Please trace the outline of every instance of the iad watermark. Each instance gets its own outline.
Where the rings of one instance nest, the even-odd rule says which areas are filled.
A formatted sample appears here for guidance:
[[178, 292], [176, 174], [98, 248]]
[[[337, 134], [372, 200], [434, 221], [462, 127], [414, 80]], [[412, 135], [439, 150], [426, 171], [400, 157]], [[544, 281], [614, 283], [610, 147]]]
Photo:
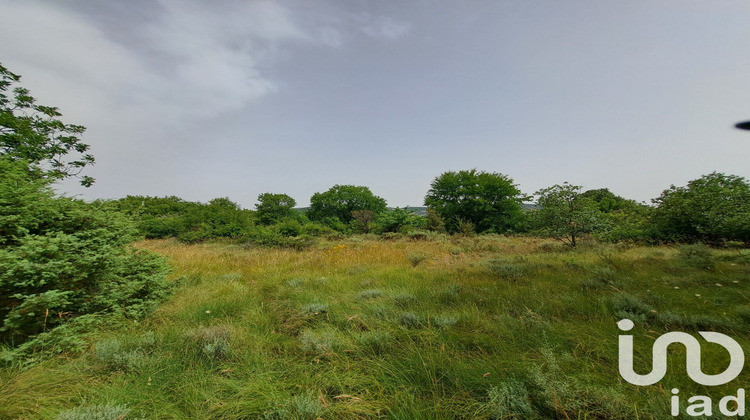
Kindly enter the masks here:
[[[732, 338], [724, 334], [713, 332], [699, 332], [700, 336], [708, 342], [720, 345], [728, 351], [730, 356], [729, 366], [721, 373], [712, 375], [703, 373], [701, 369], [701, 346], [698, 340], [691, 335], [681, 332], [668, 332], [655, 340], [652, 351], [652, 369], [650, 373], [643, 375], [635, 373], [633, 366], [633, 335], [619, 335], [619, 371], [624, 380], [632, 384], [640, 386], [645, 386], [657, 383], [665, 376], [667, 369], [667, 349], [670, 344], [677, 343], [683, 344], [686, 349], [686, 370], [689, 377], [694, 381], [702, 385], [709, 386], [723, 385], [735, 379], [742, 371], [744, 364], [744, 352], [740, 345]], [[718, 409], [721, 414], [727, 416], [745, 416], [745, 389], [737, 389], [737, 395], [724, 396], [719, 402]], [[713, 401], [709, 396], [697, 395], [687, 399], [688, 404], [685, 413], [690, 416], [713, 416]], [[671, 415], [676, 416], [680, 415], [679, 394], [679, 389], [672, 389], [671, 406]], [[619, 329], [626, 332], [631, 330], [634, 326], [634, 322], [626, 318], [618, 322]]]

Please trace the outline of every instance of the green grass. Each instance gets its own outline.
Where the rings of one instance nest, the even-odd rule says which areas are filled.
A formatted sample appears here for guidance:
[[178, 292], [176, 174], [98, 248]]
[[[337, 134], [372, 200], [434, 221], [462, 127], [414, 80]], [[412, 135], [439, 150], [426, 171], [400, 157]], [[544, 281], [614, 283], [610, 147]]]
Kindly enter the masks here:
[[[173, 419], [196, 418], [340, 419], [357, 418], [424, 419], [480, 418], [643, 419], [667, 417], [670, 388], [679, 388], [684, 396], [700, 394], [720, 398], [749, 383], [747, 373], [725, 386], [705, 388], [691, 382], [684, 372], [684, 352], [675, 349], [667, 377], [655, 386], [638, 387], [625, 383], [617, 372], [617, 321], [625, 315], [635, 321], [637, 371], [650, 367], [650, 346], [657, 335], [672, 330], [686, 331], [711, 330], [728, 334], [750, 349], [750, 267], [746, 251], [686, 248], [615, 246], [584, 242], [578, 250], [570, 250], [546, 240], [492, 236], [450, 238], [439, 235], [426, 240], [402, 239], [381, 241], [367, 237], [325, 242], [305, 251], [253, 248], [217, 243], [185, 245], [172, 241], [144, 241], [137, 245], [170, 257], [178, 287], [175, 295], [145, 321], [94, 334], [88, 352], [64, 355], [33, 366], [12, 365], [0, 370], [0, 418], [93, 418], [102, 413], [127, 413], [124, 418]], [[719, 347], [704, 345], [704, 364], [707, 372], [725, 367], [727, 356]]]

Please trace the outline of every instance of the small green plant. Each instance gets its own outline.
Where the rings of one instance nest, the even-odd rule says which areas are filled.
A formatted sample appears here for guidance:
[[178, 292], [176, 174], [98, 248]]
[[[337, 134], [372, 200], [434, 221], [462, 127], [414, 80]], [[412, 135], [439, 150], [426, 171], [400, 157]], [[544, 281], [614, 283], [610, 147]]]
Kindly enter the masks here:
[[230, 345], [231, 331], [225, 326], [217, 325], [213, 326], [200, 328], [190, 331], [187, 336], [188, 340], [201, 356], [211, 360], [222, 360], [228, 358], [231, 350]]
[[613, 312], [617, 318], [622, 319], [626, 318], [635, 321], [633, 322], [643, 321], [652, 315], [653, 308], [637, 297], [626, 293], [619, 293], [612, 298], [612, 306]]
[[320, 400], [312, 392], [311, 394], [297, 395], [286, 401], [283, 405], [265, 413], [264, 419], [269, 420], [315, 420], [321, 417], [324, 411], [324, 407]]
[[387, 332], [375, 331], [366, 331], [359, 334], [356, 338], [356, 343], [359, 347], [375, 354], [383, 354], [390, 348], [393, 341], [393, 336]]
[[316, 315], [326, 313], [328, 312], [330, 308], [328, 304], [316, 303], [310, 303], [302, 306], [302, 314], [309, 314]]
[[338, 351], [342, 346], [342, 342], [334, 331], [325, 329], [323, 330], [316, 330], [309, 329], [302, 331], [299, 337], [301, 348], [304, 353], [317, 355], [324, 354], [332, 354]]
[[409, 253], [406, 258], [412, 265], [412, 267], [415, 267], [428, 258], [427, 257], [427, 256], [423, 254], [419, 253]]
[[398, 321], [402, 326], [409, 328], [420, 328], [423, 324], [421, 318], [413, 312], [405, 312], [400, 315]]
[[142, 367], [146, 360], [146, 355], [142, 349], [136, 346], [124, 344], [123, 341], [117, 338], [111, 338], [95, 343], [95, 356], [110, 369], [117, 370], [132, 371], [136, 371]]
[[357, 295], [357, 299], [360, 300], [368, 300], [372, 299], [377, 298], [383, 295], [383, 291], [376, 289], [368, 289], [361, 292]]
[[400, 293], [393, 296], [395, 302], [398, 306], [403, 308], [407, 307], [416, 301], [416, 296], [410, 293]]
[[710, 248], [701, 244], [693, 244], [691, 245], [683, 245], [679, 247], [679, 257], [683, 265], [692, 268], [696, 268], [708, 270], [713, 270], [715, 266], [715, 261]]
[[490, 388], [488, 392], [488, 401], [484, 404], [485, 410], [491, 419], [525, 419], [538, 416], [532, 406], [528, 391], [523, 382], [516, 380], [511, 380], [503, 383], [497, 386]]
[[305, 280], [301, 278], [292, 278], [294, 279], [287, 280], [286, 284], [290, 287], [296, 288], [302, 286]]
[[102, 404], [98, 405], [87, 405], [78, 407], [68, 410], [62, 412], [55, 417], [55, 420], [125, 420], [136, 419], [130, 416], [131, 410], [125, 405], [120, 404], [116, 405], [108, 404]]
[[439, 328], [447, 328], [456, 325], [459, 320], [459, 316], [453, 315], [441, 314], [431, 318], [431, 324]]

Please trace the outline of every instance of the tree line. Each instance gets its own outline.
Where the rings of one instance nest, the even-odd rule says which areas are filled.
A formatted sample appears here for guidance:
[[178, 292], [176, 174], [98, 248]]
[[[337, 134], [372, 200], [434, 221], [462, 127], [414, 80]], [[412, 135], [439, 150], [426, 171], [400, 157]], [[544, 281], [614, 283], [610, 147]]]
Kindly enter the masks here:
[[149, 238], [175, 237], [186, 242], [225, 237], [263, 245], [305, 247], [316, 237], [365, 233], [384, 234], [390, 237], [428, 232], [455, 234], [530, 234], [555, 238], [574, 248], [584, 235], [608, 242], [629, 241], [644, 243], [687, 242], [704, 242], [715, 246], [735, 242], [750, 243], [750, 185], [744, 178], [715, 172], [691, 181], [684, 187], [669, 187], [649, 205], [621, 197], [606, 189], [585, 190], [580, 186], [564, 183], [539, 190], [532, 196], [524, 195], [508, 175], [472, 170], [445, 172], [434, 179], [425, 197], [426, 215], [417, 214], [407, 208], [389, 208], [385, 200], [375, 195], [366, 186], [336, 185], [311, 197], [309, 209], [297, 209], [295, 200], [284, 193], [260, 193], [254, 210], [245, 210], [227, 198], [217, 198], [206, 204], [186, 201], [176, 197], [154, 197], [132, 196], [110, 202], [116, 209], [136, 219], [142, 233]]

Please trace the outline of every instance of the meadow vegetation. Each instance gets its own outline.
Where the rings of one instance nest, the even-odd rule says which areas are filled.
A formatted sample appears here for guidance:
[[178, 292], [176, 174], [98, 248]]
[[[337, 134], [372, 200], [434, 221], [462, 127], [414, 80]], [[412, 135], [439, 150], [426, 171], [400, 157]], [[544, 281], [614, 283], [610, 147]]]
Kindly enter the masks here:
[[[684, 355], [676, 348], [668, 376], [657, 386], [635, 387], [622, 381], [617, 370], [617, 321], [626, 318], [636, 322], [637, 365], [650, 366], [650, 343], [663, 332], [708, 330], [726, 333], [748, 348], [750, 312], [750, 183], [742, 177], [711, 172], [683, 187], [670, 187], [649, 205], [620, 197], [606, 189], [588, 190], [565, 183], [537, 191], [534, 205], [508, 175], [471, 170], [444, 173], [435, 178], [425, 199], [426, 215], [409, 208], [391, 208], [365, 186], [336, 185], [311, 197], [309, 209], [297, 209], [294, 198], [281, 193], [261, 193], [254, 210], [245, 209], [225, 196], [202, 204], [173, 197], [130, 197], [90, 202], [55, 195], [54, 182], [77, 175], [95, 161], [79, 138], [85, 128], [63, 123], [56, 108], [39, 105], [19, 83], [20, 77], [0, 66], [0, 418], [99, 419], [215, 419], [260, 418], [270, 419], [367, 418], [601, 419], [664, 418], [673, 386], [689, 394], [728, 395], [748, 381], [746, 374], [723, 386], [702, 389], [687, 379], [678, 366]], [[704, 366], [726, 366], [727, 356], [720, 347], [707, 345], [703, 355]], [[91, 186], [93, 178], [82, 176], [81, 184]]]
[[[636, 366], [650, 367], [650, 344], [662, 332], [710, 330], [730, 334], [745, 348], [750, 344], [749, 255], [746, 250], [717, 250], [698, 245], [666, 247], [601, 244], [589, 239], [572, 249], [552, 240], [494, 235], [466, 237], [437, 234], [425, 239], [383, 239], [367, 234], [333, 241], [323, 239], [304, 251], [216, 242], [190, 245], [172, 239], [139, 241], [136, 247], [166, 256], [175, 270], [169, 277], [177, 286], [174, 295], [145, 320], [122, 322], [87, 332], [87, 348], [33, 365], [9, 364], [1, 372], [0, 418], [115, 418], [90, 413], [125, 413], [124, 418], [272, 418], [287, 419], [346, 418], [521, 418], [663, 418], [668, 411], [669, 389], [677, 387], [685, 394], [727, 395], [748, 382], [747, 374], [724, 386], [705, 389], [685, 378], [678, 348], [667, 376], [658, 386], [635, 387], [622, 381], [617, 371], [617, 321], [626, 317], [636, 322]], [[727, 355], [720, 347], [705, 346], [704, 366], [725, 366]], [[416, 265], [414, 255], [425, 256]]]

